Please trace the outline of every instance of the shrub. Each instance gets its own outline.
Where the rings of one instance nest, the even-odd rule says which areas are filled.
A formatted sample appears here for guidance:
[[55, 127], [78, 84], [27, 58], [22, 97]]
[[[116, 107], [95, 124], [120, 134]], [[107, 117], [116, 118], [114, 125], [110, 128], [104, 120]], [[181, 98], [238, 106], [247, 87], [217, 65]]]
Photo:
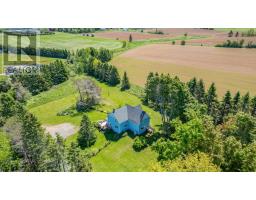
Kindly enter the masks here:
[[122, 41], [122, 48], [125, 48], [127, 46], [127, 42], [126, 41]]
[[235, 48], [242, 48], [244, 43], [244, 40], [243, 39], [239, 41], [232, 41], [228, 40], [222, 44], [217, 44], [216, 47], [220, 47]]
[[68, 107], [68, 108], [57, 113], [57, 116], [61, 116], [74, 115], [76, 112], [74, 104], [73, 106]]
[[138, 136], [140, 137], [136, 137], [133, 144], [133, 147], [135, 151], [140, 151], [147, 147], [148, 146], [147, 142], [147, 138], [146, 140], [145, 136]]
[[0, 80], [0, 92], [9, 92], [7, 91], [11, 89], [11, 85], [9, 81], [4, 80]]
[[79, 112], [84, 112], [89, 110], [90, 108], [86, 102], [78, 100], [76, 104], [76, 110]]
[[186, 41], [185, 43], [185, 40], [182, 40], [181, 43], [181, 45], [185, 45]]

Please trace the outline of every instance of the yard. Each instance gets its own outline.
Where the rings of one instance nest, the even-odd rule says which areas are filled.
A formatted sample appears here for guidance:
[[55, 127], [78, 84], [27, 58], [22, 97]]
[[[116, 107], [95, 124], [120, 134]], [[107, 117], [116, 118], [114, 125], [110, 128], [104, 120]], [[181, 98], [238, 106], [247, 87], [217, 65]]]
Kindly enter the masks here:
[[[140, 152], [134, 151], [132, 147], [133, 141], [132, 137], [126, 134], [118, 140], [114, 141], [102, 133], [97, 131], [97, 142], [89, 149], [93, 151], [103, 147], [108, 141], [111, 141], [110, 145], [104, 148], [97, 155], [91, 159], [94, 171], [148, 171], [151, 163], [156, 161], [156, 154], [149, 147]], [[57, 113], [75, 104], [77, 97], [77, 93], [72, 79], [45, 92], [33, 97], [29, 101], [27, 106], [32, 113], [36, 115], [40, 122], [45, 126], [67, 123], [72, 124], [78, 128], [83, 114], [79, 114], [64, 116], [57, 116]], [[97, 81], [97, 84], [100, 86], [102, 94], [102, 106], [100, 106], [100, 110], [104, 110], [108, 112], [112, 111], [112, 109], [128, 104], [135, 106], [141, 103], [140, 99], [133, 95], [127, 92], [121, 92], [119, 88], [115, 87], [110, 87]], [[161, 122], [160, 114], [147, 107], [143, 106], [143, 109], [148, 113], [151, 118], [151, 125], [156, 128]], [[87, 113], [92, 122], [107, 118], [106, 117], [106, 113], [94, 110]], [[71, 142], [76, 140], [77, 134], [67, 137], [66, 142], [69, 146]]]

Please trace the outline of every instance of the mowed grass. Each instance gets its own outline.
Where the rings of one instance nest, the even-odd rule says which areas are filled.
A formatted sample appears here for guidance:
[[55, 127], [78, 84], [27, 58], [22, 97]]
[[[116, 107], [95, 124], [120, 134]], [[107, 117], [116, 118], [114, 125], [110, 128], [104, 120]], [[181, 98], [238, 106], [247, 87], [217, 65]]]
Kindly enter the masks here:
[[[39, 46], [41, 47], [50, 48], [56, 48], [74, 50], [81, 48], [93, 47], [98, 48], [102, 47], [110, 49], [114, 49], [119, 48], [123, 45], [120, 41], [116, 40], [102, 38], [98, 38], [89, 36], [83, 36], [80, 34], [72, 34], [68, 33], [56, 32], [55, 34], [49, 35], [42, 35], [38, 36], [39, 40], [37, 41]], [[16, 37], [14, 36], [9, 36], [9, 42], [11, 46], [16, 46]], [[22, 41], [22, 46], [26, 46], [30, 43], [29, 42], [28, 38], [24, 37]], [[2, 43], [1, 40], [2, 37], [0, 32], [0, 44]]]
[[249, 91], [251, 95], [256, 95], [256, 57], [253, 56], [255, 50], [238, 49], [218, 49], [210, 47], [194, 47], [190, 46], [180, 47], [181, 46], [167, 48], [163, 50], [161, 46], [157, 45], [147, 46], [128, 51], [116, 57], [110, 62], [119, 68], [118, 69], [121, 75], [125, 70], [128, 74], [130, 81], [134, 84], [144, 87], [148, 73], [151, 72], [155, 72], [169, 74], [173, 76], [178, 76], [183, 81], [189, 81], [192, 77], [202, 78], [208, 88], [211, 83], [215, 81], [217, 88], [217, 92], [221, 98], [227, 90], [230, 90], [233, 94], [239, 90], [243, 94]]
[[[111, 144], [99, 152], [96, 156], [91, 159], [94, 171], [148, 171], [152, 163], [156, 162], [156, 153], [149, 148], [147, 148], [140, 152], [135, 152], [132, 147], [133, 139], [124, 133], [124, 137], [116, 141], [112, 141]], [[48, 125], [64, 123], [71, 123], [79, 127], [82, 116], [82, 114], [77, 114], [73, 116], [57, 116], [57, 113], [75, 104], [78, 94], [73, 81], [77, 78], [73, 78], [68, 81], [55, 87], [48, 91], [35, 96], [30, 99], [27, 106], [32, 113], [36, 115], [40, 122], [44, 125]], [[134, 105], [142, 104], [141, 100], [135, 96], [127, 92], [121, 92], [119, 88], [115, 87], [110, 87], [95, 80], [101, 89], [102, 95], [102, 105], [97, 109], [109, 112], [114, 108], [117, 108], [126, 104]], [[145, 106], [142, 108], [151, 116], [151, 125], [157, 128], [161, 121], [160, 114]], [[90, 150], [101, 149], [108, 140], [108, 139], [104, 134], [97, 131], [97, 143], [90, 148]], [[106, 119], [107, 115], [106, 113], [99, 111], [93, 110], [87, 113], [91, 121], [95, 122], [102, 119]], [[76, 141], [77, 133], [67, 138], [67, 146], [73, 141]], [[78, 78], [84, 78], [83, 76]]]
[[[56, 58], [43, 57], [37, 56], [36, 55], [36, 59], [39, 64], [47, 64], [56, 60]], [[4, 68], [3, 69], [4, 62], [3, 64], [4, 55], [7, 55], [4, 53], [0, 53], [0, 73], [2, 73]], [[17, 59], [17, 55], [15, 54], [8, 54], [8, 60], [12, 61], [16, 61]], [[25, 55], [21, 55], [21, 60], [24, 61], [31, 61], [31, 58], [29, 56]], [[31, 56], [33, 60], [35, 57], [35, 56]]]

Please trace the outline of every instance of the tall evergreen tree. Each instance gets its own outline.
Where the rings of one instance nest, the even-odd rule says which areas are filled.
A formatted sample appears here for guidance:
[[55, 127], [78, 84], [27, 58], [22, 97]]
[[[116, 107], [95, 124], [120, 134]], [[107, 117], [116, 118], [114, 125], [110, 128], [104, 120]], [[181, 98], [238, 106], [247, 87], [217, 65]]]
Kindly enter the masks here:
[[256, 96], [254, 96], [251, 101], [251, 114], [252, 116], [256, 117]]
[[13, 98], [13, 97], [6, 93], [2, 93], [4, 94], [0, 94], [0, 117], [8, 118], [9, 117], [13, 116], [13, 115], [15, 112], [15, 106], [16, 104]]
[[47, 147], [45, 150], [45, 154], [44, 157], [45, 161], [42, 168], [43, 171], [52, 172], [65, 172], [67, 169], [66, 154], [65, 143], [63, 138], [58, 134], [56, 135], [56, 139], [51, 137], [50, 135], [47, 135], [46, 143]]
[[228, 33], [228, 37], [232, 37], [233, 35], [233, 31], [232, 30]]
[[217, 97], [216, 88], [214, 83], [212, 83], [208, 90], [206, 97], [207, 113], [212, 116], [214, 120], [214, 124], [218, 124], [220, 120], [219, 121], [220, 116], [219, 111], [219, 103]]
[[116, 85], [120, 83], [120, 77], [116, 67], [114, 66], [112, 66], [109, 73], [109, 79], [108, 81], [109, 85], [113, 85], [112, 86]]
[[143, 100], [145, 104], [148, 104], [150, 99], [151, 93], [151, 88], [152, 90], [151, 84], [152, 80], [154, 77], [154, 73], [152, 72], [150, 72], [147, 77], [147, 82], [146, 80], [145, 88], [144, 93], [145, 91], [145, 96]]
[[122, 91], [130, 89], [130, 85], [128, 77], [126, 72], [125, 70], [122, 80], [121, 85], [121, 89]]
[[131, 33], [129, 36], [129, 42], [132, 42], [133, 40]]
[[230, 91], [227, 91], [223, 99], [221, 106], [221, 115], [220, 117], [222, 122], [223, 120], [223, 118], [229, 114], [231, 112], [232, 108], [231, 95]]
[[92, 167], [88, 160], [88, 158], [84, 155], [82, 153], [76, 144], [72, 142], [70, 148], [68, 150], [68, 156], [67, 156], [69, 167], [69, 171], [74, 172], [88, 172], [92, 171]]
[[84, 148], [88, 147], [92, 145], [96, 142], [97, 137], [95, 133], [95, 131], [93, 125], [90, 120], [86, 114], [84, 114], [81, 122], [80, 129], [78, 134], [78, 138], [77, 138], [79, 146], [82, 148]]
[[248, 113], [250, 110], [250, 99], [249, 92], [248, 92], [243, 96], [242, 101], [242, 111]]
[[41, 167], [44, 161], [43, 156], [44, 151], [46, 147], [45, 145], [45, 141], [43, 129], [42, 129], [40, 124], [37, 120], [35, 116], [25, 111], [21, 111], [21, 113], [19, 113], [21, 123], [22, 123], [21, 131], [22, 151], [24, 158], [24, 165], [25, 171], [30, 171], [34, 172], [41, 171]]
[[197, 80], [195, 77], [189, 81], [188, 84], [189, 89], [192, 95], [195, 96], [195, 93], [197, 85]]
[[217, 102], [217, 95], [216, 90], [215, 83], [212, 83], [208, 90], [206, 97], [206, 102], [208, 109], [208, 114], [210, 114], [212, 109], [213, 109], [214, 104]]
[[238, 112], [240, 110], [241, 102], [240, 92], [238, 91], [235, 95], [232, 101], [233, 112], [234, 114]]
[[204, 103], [205, 101], [205, 88], [204, 83], [202, 79], [201, 78], [197, 84], [196, 83], [195, 95], [196, 99], [201, 103]]

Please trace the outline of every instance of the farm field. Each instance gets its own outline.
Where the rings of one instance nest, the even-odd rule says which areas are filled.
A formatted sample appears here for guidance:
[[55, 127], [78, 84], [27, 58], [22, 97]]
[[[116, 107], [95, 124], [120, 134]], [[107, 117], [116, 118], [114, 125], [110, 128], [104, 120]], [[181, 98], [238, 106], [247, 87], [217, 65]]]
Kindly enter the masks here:
[[[184, 35], [186, 32], [188, 36], [199, 36], [197, 35], [206, 36], [213, 36], [219, 33], [218, 31], [214, 30], [205, 29], [195, 28], [159, 28], [158, 31], [162, 31], [164, 34], [172, 36]], [[156, 29], [146, 29], [145, 33], [146, 32], [151, 32], [155, 30]]]
[[[116, 141], [112, 141], [111, 144], [102, 150], [96, 156], [91, 159], [94, 171], [148, 171], [151, 164], [156, 161], [156, 153], [149, 148], [147, 148], [140, 152], [135, 152], [132, 147], [133, 141], [132, 137], [126, 134], [123, 137]], [[29, 111], [36, 115], [36, 116], [43, 125], [55, 125], [65, 123], [69, 123], [78, 127], [82, 118], [82, 114], [77, 114], [74, 116], [57, 116], [57, 113], [75, 104], [78, 95], [73, 82], [74, 78], [49, 90], [31, 98], [28, 102]], [[115, 87], [110, 87], [102, 83], [96, 82], [100, 87], [102, 92], [102, 104], [101, 108], [109, 112], [113, 109], [124, 105], [125, 104], [136, 105], [141, 104], [141, 101], [135, 96], [127, 92], [121, 92], [119, 88]], [[161, 119], [160, 114], [147, 107], [143, 106], [143, 108], [151, 117], [151, 125], [155, 127], [161, 123]], [[109, 140], [103, 133], [97, 132], [97, 142], [89, 149], [94, 150], [102, 147]], [[94, 122], [106, 118], [106, 113], [94, 110], [87, 113], [91, 121]], [[76, 140], [77, 134], [67, 137], [67, 145]]]
[[243, 93], [248, 91], [252, 94], [256, 94], [256, 56], [255, 58], [256, 50], [254, 49], [232, 49], [207, 47], [185, 46], [178, 46], [166, 44], [153, 44], [137, 48], [126, 52], [116, 57], [112, 60], [112, 64], [116, 65], [120, 71], [120, 72], [127, 71], [129, 77], [132, 83], [137, 85], [144, 86], [148, 72], [168, 73], [179, 76], [183, 81], [187, 81], [194, 77], [201, 78], [205, 81], [207, 87], [213, 82], [217, 84], [218, 94], [222, 96], [228, 89], [233, 93], [239, 90]]
[[223, 34], [217, 34], [214, 36], [213, 36], [206, 38], [197, 39], [189, 40], [187, 43], [187, 45], [192, 45], [201, 46], [199, 45], [208, 46], [214, 46], [218, 44], [221, 44], [227, 41], [227, 40], [234, 41], [238, 41], [244, 40], [244, 45], [247, 45], [249, 41], [250, 42], [256, 43], [256, 37], [244, 37], [240, 36], [236, 37], [231, 37], [231, 38], [227, 36], [227, 33]]
[[[242, 37], [240, 33], [245, 32], [249, 30], [249, 28], [217, 28], [213, 30], [206, 29], [192, 28], [164, 28], [162, 29], [158, 29], [158, 30], [163, 32], [165, 35], [169, 35], [169, 37], [173, 37], [181, 35], [184, 35], [186, 32], [188, 36], [205, 36], [204, 38], [192, 39], [187, 41], [186, 45], [192, 45], [201, 46], [199, 45], [208, 46], [214, 46], [218, 44], [220, 44], [226, 41], [226, 40], [237, 41], [244, 40], [244, 44], [246, 44], [251, 41], [255, 43], [256, 41], [256, 37]], [[235, 34], [235, 32], [239, 32], [239, 36], [237, 37], [228, 37], [228, 33], [231, 29]], [[147, 30], [150, 31], [154, 31], [151, 29]]]
[[[37, 62], [38, 60], [40, 64], [47, 64], [54, 61], [55, 59], [56, 61], [56, 58], [42, 57], [37, 56]], [[5, 55], [1, 54], [0, 55], [0, 73], [4, 72], [3, 71], [3, 56]], [[21, 56], [22, 61], [28, 61], [31, 59], [28, 56], [24, 55]], [[12, 60], [16, 60], [16, 54], [9, 54], [9, 59]], [[35, 56], [30, 56], [33, 57]]]
[[[108, 39], [99, 38], [88, 36], [83, 36], [80, 34], [72, 34], [68, 33], [56, 32], [55, 34], [51, 35], [41, 35], [39, 36], [40, 42], [39, 40], [40, 47], [52, 48], [56, 48], [74, 50], [81, 48], [93, 47], [98, 48], [102, 47], [110, 49], [114, 49], [119, 48], [123, 45], [120, 41]], [[15, 42], [15, 37], [10, 36], [9, 41], [10, 41], [10, 45], [14, 45], [16, 41]], [[22, 44], [26, 45], [28, 44], [28, 40], [24, 39], [24, 40]], [[0, 44], [2, 43], [1, 39], [3, 38], [0, 34]]]
[[154, 34], [146, 32], [134, 31], [104, 31], [100, 32], [96, 32], [95, 35], [96, 37], [103, 38], [116, 39], [120, 40], [124, 40], [128, 41], [131, 33], [133, 41], [143, 40], [148, 39], [155, 39], [164, 38], [168, 38], [172, 37], [171, 35], [167, 34]]

